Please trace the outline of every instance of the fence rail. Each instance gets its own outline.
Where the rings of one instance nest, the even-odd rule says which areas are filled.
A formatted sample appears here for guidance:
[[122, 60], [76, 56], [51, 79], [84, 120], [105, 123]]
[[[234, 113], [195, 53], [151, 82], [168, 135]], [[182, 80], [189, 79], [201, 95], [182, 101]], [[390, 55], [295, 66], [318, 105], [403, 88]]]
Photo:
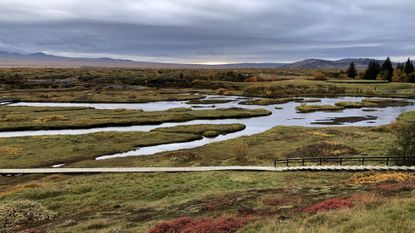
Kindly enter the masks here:
[[415, 164], [415, 157], [402, 157], [380, 156], [376, 156], [372, 157], [368, 156], [359, 156], [361, 157], [353, 156], [346, 156], [348, 157], [342, 156], [344, 157], [327, 157], [305, 158], [291, 158], [276, 160], [273, 161], [274, 167], [283, 166], [288, 167], [291, 165], [299, 166], [297, 165], [305, 166], [308, 164], [313, 163], [313, 165], [317, 165], [321, 166], [325, 164], [329, 164], [330, 165], [334, 164], [338, 164], [342, 166], [346, 164], [357, 165], [355, 164], [364, 166], [365, 164], [372, 163], [380, 164], [388, 166], [392, 165], [396, 165], [397, 163], [408, 164]]

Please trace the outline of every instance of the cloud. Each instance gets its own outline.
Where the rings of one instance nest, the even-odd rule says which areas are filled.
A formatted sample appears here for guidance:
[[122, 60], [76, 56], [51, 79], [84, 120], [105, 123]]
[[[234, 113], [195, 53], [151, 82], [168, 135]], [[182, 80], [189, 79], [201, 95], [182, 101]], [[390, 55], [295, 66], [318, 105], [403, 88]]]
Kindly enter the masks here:
[[67, 54], [83, 56], [99, 56], [104, 55], [154, 61], [185, 62], [213, 62], [218, 61], [241, 62], [289, 61], [312, 57], [325, 58], [360, 57], [407, 56], [415, 54], [412, 38], [415, 6], [410, 0], [387, 1], [383, 0], [351, 0], [347, 1], [331, 0], [221, 0], [214, 1], [198, 0], [61, 0], [0, 0], [1, 11], [0, 18], [0, 49], [31, 52], [46, 51], [57, 54]]

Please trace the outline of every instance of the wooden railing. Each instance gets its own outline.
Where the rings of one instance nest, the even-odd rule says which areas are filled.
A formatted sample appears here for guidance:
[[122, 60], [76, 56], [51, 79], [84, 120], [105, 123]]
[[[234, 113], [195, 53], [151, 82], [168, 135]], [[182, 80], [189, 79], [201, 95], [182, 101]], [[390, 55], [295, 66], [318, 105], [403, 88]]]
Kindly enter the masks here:
[[373, 157], [369, 156], [359, 156], [361, 157], [353, 156], [349, 156], [345, 157], [326, 157], [304, 158], [291, 158], [276, 160], [273, 162], [275, 167], [280, 166], [287, 166], [285, 167], [294, 166], [306, 166], [310, 165], [317, 166], [329, 165], [338, 164], [339, 166], [350, 165], [365, 165], [387, 165], [385, 166], [404, 164], [415, 164], [415, 157], [401, 157], [381, 156], [377, 156]]

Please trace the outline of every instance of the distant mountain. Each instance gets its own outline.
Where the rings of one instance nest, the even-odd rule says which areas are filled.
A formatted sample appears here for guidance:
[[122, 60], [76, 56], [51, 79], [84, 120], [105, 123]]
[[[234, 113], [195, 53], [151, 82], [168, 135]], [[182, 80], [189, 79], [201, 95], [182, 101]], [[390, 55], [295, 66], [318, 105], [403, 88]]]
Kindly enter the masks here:
[[174, 68], [178, 69], [182, 68], [203, 69], [231, 69], [254, 68], [277, 68], [281, 67], [286, 68], [310, 68], [314, 69], [335, 68], [347, 68], [351, 62], [354, 62], [357, 68], [367, 67], [368, 63], [373, 59], [365, 58], [349, 58], [338, 60], [308, 59], [292, 63], [241, 63], [217, 65], [186, 64], [172, 63], [143, 62], [130, 60], [107, 58], [86, 58], [68, 57], [49, 55], [41, 52], [29, 54], [10, 53], [8, 52], [0, 51], [0, 67], [59, 67], [63, 68], [80, 67], [103, 67], [148, 68]]
[[59, 67], [63, 68], [78, 67], [106, 67], [151, 68], [182, 68], [205, 69], [228, 69], [251, 68], [274, 68], [286, 65], [286, 63], [242, 63], [218, 65], [181, 64], [175, 63], [139, 62], [141, 61], [136, 61], [120, 59], [104, 58], [86, 58], [66, 57], [50, 55], [41, 52], [37, 53], [27, 54], [12, 53], [0, 51], [0, 67]]
[[[334, 68], [346, 68], [351, 64], [349, 63], [354, 62], [356, 67], [359, 68], [367, 67], [367, 66], [372, 59], [366, 58], [345, 58], [347, 59], [335, 60], [335, 61], [319, 59], [307, 59], [297, 62], [296, 62], [283, 66], [285, 68], [310, 68], [315, 69]], [[381, 63], [384, 61], [378, 61]]]

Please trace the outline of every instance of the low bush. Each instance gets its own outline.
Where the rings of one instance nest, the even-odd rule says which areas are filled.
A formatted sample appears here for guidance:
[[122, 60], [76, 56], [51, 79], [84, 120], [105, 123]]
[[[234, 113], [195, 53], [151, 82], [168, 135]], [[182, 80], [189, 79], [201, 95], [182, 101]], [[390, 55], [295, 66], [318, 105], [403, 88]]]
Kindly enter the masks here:
[[248, 146], [245, 142], [241, 142], [234, 146], [232, 152], [233, 150], [234, 158], [235, 160], [239, 162], [246, 162], [248, 159], [248, 154], [249, 150]]
[[350, 208], [353, 206], [353, 202], [349, 199], [333, 198], [317, 203], [306, 208], [304, 210], [309, 213], [314, 213], [321, 212], [332, 211], [346, 208]]
[[388, 172], [387, 173], [383, 173], [361, 174], [357, 174], [351, 177], [348, 181], [348, 183], [357, 184], [376, 184], [392, 182], [415, 182], [415, 174], [402, 172]]
[[174, 220], [160, 223], [152, 227], [149, 231], [149, 233], [233, 233], [235, 232], [249, 222], [252, 219], [248, 217], [239, 218], [225, 217], [221, 217], [212, 219], [208, 218], [198, 218], [182, 217]]
[[40, 203], [28, 200], [20, 200], [18, 201], [14, 201], [4, 204], [0, 208], [0, 229], [14, 229], [25, 225], [39, 223], [51, 220], [56, 217], [56, 213], [49, 210], [40, 204]]
[[356, 149], [340, 143], [332, 142], [322, 142], [320, 143], [316, 143], [304, 146], [286, 155], [286, 157], [292, 158], [295, 157], [322, 157], [341, 156], [354, 155], [359, 153]]

